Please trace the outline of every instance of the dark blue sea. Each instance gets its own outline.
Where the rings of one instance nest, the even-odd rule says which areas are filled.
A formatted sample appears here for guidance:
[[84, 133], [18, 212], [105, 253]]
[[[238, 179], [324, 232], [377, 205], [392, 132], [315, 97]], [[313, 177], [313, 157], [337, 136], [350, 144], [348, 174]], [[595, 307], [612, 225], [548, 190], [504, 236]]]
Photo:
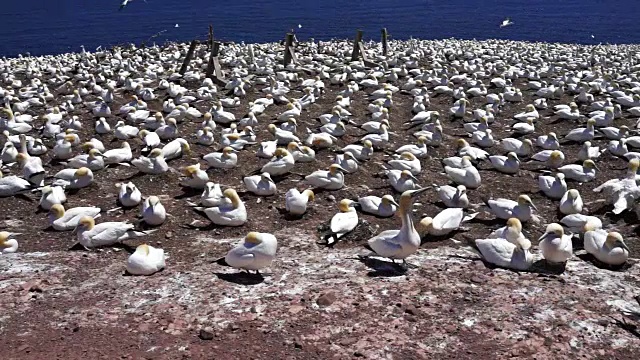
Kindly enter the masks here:
[[[398, 39], [417, 37], [425, 39], [457, 38], [470, 39], [498, 38], [520, 40], [592, 44], [605, 43], [640, 43], [640, 1], [636, 0], [302, 0], [295, 1], [245, 0], [134, 0], [119, 12], [120, 0], [3, 0], [0, 9], [0, 56], [11, 56], [28, 52], [34, 55], [79, 51], [82, 44], [90, 51], [97, 47], [131, 42], [140, 43], [161, 32], [154, 40], [161, 43], [167, 40], [187, 41], [196, 38], [205, 39], [209, 23], [213, 25], [215, 37], [224, 41], [267, 42], [281, 40], [288, 29], [295, 28], [299, 39], [352, 38], [357, 27], [364, 30], [366, 38], [379, 39], [380, 29], [386, 27], [390, 35]], [[514, 25], [500, 29], [499, 24], [505, 17], [510, 17]]]

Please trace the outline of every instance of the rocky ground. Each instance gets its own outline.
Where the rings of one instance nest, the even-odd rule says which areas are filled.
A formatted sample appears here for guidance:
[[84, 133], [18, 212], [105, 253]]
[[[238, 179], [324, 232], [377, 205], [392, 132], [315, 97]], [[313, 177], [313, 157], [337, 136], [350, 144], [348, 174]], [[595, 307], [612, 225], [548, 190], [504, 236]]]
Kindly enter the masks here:
[[[356, 357], [408, 359], [477, 358], [576, 358], [637, 359], [640, 355], [640, 278], [636, 259], [620, 271], [598, 268], [584, 254], [573, 258], [562, 275], [540, 272], [522, 273], [487, 268], [465, 244], [464, 239], [482, 237], [503, 224], [483, 211], [465, 233], [457, 234], [451, 239], [425, 239], [422, 250], [407, 260], [416, 267], [403, 274], [382, 259], [363, 262], [356, 255], [367, 252], [360, 247], [374, 232], [399, 227], [400, 220], [360, 216], [364, 224], [333, 249], [316, 246], [317, 230], [337, 211], [336, 200], [374, 194], [392, 193], [384, 178], [376, 177], [388, 155], [378, 151], [374, 159], [346, 179], [346, 189], [321, 193], [303, 219], [290, 220], [276, 210], [283, 205], [283, 195], [290, 187], [306, 188], [295, 174], [277, 183], [279, 195], [262, 199], [250, 194], [241, 194], [248, 207], [249, 222], [240, 228], [220, 228], [206, 225], [206, 219], [192, 210], [185, 201], [197, 199], [198, 193], [185, 193], [178, 185], [179, 179], [171, 173], [158, 176], [136, 176], [132, 168], [118, 167], [96, 173], [95, 184], [69, 197], [66, 207], [93, 205], [107, 210], [116, 207], [116, 183], [132, 180], [144, 195], [159, 195], [171, 217], [156, 233], [126, 245], [133, 246], [145, 242], [164, 249], [169, 254], [165, 271], [143, 278], [123, 275], [129, 247], [86, 252], [69, 250], [75, 241], [71, 234], [48, 230], [45, 214], [36, 212], [37, 195], [1, 199], [0, 228], [22, 233], [19, 253], [0, 257], [0, 355], [7, 359], [80, 358], [174, 359], [178, 358], [341, 359]], [[479, 166], [484, 185], [468, 194], [472, 204], [491, 196], [513, 198], [522, 193], [530, 194], [543, 222], [526, 226], [525, 232], [535, 245], [546, 224], [558, 220], [557, 205], [537, 191], [538, 165], [525, 162], [518, 176], [509, 176], [492, 171], [487, 163]], [[264, 278], [244, 275], [213, 263], [250, 230], [276, 233], [279, 243], [277, 259]], [[606, 155], [595, 182], [569, 185], [581, 192], [591, 214], [602, 217], [605, 227], [619, 229], [637, 259], [640, 249], [636, 231], [637, 216], [633, 211], [614, 218], [591, 190], [609, 178], [621, 176], [626, 168], [626, 161]], [[447, 183], [439, 159], [455, 154], [454, 139], [466, 136], [458, 121], [442, 121], [448, 138], [440, 148], [430, 149], [430, 158], [422, 160], [421, 185]], [[391, 113], [392, 149], [414, 140], [401, 123], [411, 118], [411, 96], [397, 93]], [[240, 166], [230, 171], [210, 170], [210, 179], [242, 190], [241, 178], [267, 161], [255, 158], [254, 149], [240, 153]], [[317, 126], [314, 118], [329, 110], [340, 87], [327, 85], [327, 92], [299, 119], [300, 133]], [[524, 104], [507, 104], [492, 127], [496, 139], [510, 136], [511, 117], [532, 100], [532, 94], [526, 91]], [[553, 130], [560, 136], [579, 124], [548, 119], [538, 122], [532, 139]], [[305, 174], [331, 164], [335, 148], [317, 152], [317, 163], [295, 165], [295, 172]], [[434, 191], [422, 196], [416, 216], [433, 215], [441, 209]], [[193, 155], [169, 163], [175, 170], [197, 162], [200, 156], [218, 148], [193, 145]], [[351, 99], [355, 122], [367, 121], [365, 93]], [[135, 220], [138, 209], [105, 213], [100, 221]], [[80, 138], [94, 136], [90, 110], [79, 106], [75, 113], [88, 123]], [[263, 96], [253, 88], [240, 107], [229, 109], [241, 119], [250, 100]], [[450, 98], [431, 98], [431, 109], [447, 115]], [[181, 135], [193, 143], [197, 122], [180, 125]], [[364, 132], [351, 127], [338, 145], [354, 143]], [[284, 110], [283, 106], [271, 106], [259, 119], [266, 123]], [[562, 145], [568, 163], [575, 161], [579, 145]], [[129, 93], [119, 93], [112, 110], [129, 101]], [[265, 125], [258, 128], [258, 140], [271, 140]], [[150, 110], [161, 110], [164, 93], [158, 100], [148, 102]], [[120, 145], [107, 135], [101, 139], [109, 149]], [[616, 119], [616, 124], [634, 126], [635, 118]], [[211, 101], [194, 105], [203, 112], [211, 108]], [[64, 166], [51, 163], [47, 169], [51, 175]], [[201, 229], [187, 226], [196, 219], [205, 222]], [[482, 105], [484, 99], [471, 99], [474, 109]], [[569, 96], [548, 105], [570, 102]], [[182, 84], [194, 90], [200, 84]], [[604, 147], [605, 139], [593, 142]], [[139, 152], [139, 146], [134, 146], [134, 158]], [[496, 146], [488, 152], [501, 153]]]

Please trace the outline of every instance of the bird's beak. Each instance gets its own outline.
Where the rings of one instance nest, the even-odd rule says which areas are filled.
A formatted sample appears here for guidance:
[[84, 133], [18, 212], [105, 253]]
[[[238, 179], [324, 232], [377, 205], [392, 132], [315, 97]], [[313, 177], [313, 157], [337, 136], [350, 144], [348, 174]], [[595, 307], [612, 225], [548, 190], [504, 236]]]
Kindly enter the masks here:
[[542, 241], [545, 237], [546, 238], [549, 233], [547, 232], [546, 232], [541, 236], [539, 237], [538, 241]]
[[630, 252], [630, 250], [627, 245], [623, 242], [619, 242], [620, 246], [624, 249], [628, 251], [626, 252]]
[[73, 230], [71, 234], [74, 235], [77, 233], [78, 227], [77, 225]]
[[[418, 182], [418, 179], [412, 174], [408, 176], [410, 177], [410, 178], [417, 182]], [[421, 191], [427, 188], [421, 188], [423, 189], [419, 189], [418, 191]]]
[[531, 202], [529, 203], [534, 210], [538, 211], [537, 207], [532, 203], [534, 202]]
[[393, 200], [391, 201], [389, 202], [397, 207], [401, 206], [394, 200]]
[[[416, 190], [412, 193], [412, 197], [415, 197], [429, 189], [429, 187], [426, 187]], [[412, 176], [414, 179], [416, 178]]]

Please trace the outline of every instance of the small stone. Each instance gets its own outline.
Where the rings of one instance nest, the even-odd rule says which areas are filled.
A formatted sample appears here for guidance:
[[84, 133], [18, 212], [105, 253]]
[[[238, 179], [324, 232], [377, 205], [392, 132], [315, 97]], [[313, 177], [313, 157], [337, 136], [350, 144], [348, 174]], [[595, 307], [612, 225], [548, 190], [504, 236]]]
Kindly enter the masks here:
[[260, 199], [259, 197], [256, 201], [257, 204], [260, 204], [262, 201], [261, 197]]
[[170, 231], [169, 231], [165, 233], [165, 238], [169, 239], [173, 237], [173, 233]]
[[483, 275], [475, 275], [469, 280], [474, 283], [481, 284], [487, 282], [487, 277]]
[[336, 198], [334, 195], [328, 195], [327, 198], [327, 200], [331, 202], [335, 202]]
[[201, 329], [199, 333], [199, 338], [202, 340], [212, 340], [213, 338], [213, 334], [210, 330], [210, 328], [203, 328], [205, 329]]
[[297, 339], [294, 343], [294, 347], [297, 349], [302, 349], [303, 345], [302, 347], [301, 341], [300, 343]]
[[405, 309], [405, 313], [409, 314], [410, 315], [417, 315], [418, 312], [415, 306], [411, 305], [408, 305]]
[[74, 332], [74, 333], [79, 331], [80, 327], [76, 325], [76, 326], [73, 327], [72, 332]]
[[405, 315], [405, 319], [410, 322], [417, 322], [417, 318], [415, 316], [411, 315], [407, 315], [406, 317]]
[[330, 292], [326, 292], [322, 294], [317, 298], [316, 302], [319, 306], [323, 306], [324, 307], [329, 306], [334, 303], [337, 299], [335, 292], [331, 291]]

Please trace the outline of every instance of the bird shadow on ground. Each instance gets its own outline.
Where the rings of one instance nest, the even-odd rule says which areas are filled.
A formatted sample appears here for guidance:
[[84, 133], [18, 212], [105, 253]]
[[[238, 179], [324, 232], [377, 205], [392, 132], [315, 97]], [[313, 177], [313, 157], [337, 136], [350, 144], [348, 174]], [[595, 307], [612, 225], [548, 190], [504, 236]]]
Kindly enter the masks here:
[[367, 267], [372, 270], [367, 273], [367, 277], [393, 277], [402, 276], [406, 275], [408, 269], [399, 264], [390, 261], [382, 260], [366, 256], [358, 256], [357, 258], [353, 258], [361, 262]]
[[[124, 277], [130, 277], [139, 276], [130, 273], [126, 270], [122, 273], [123, 278]], [[164, 268], [161, 269], [150, 275], [152, 275], [157, 274], [162, 272], [166, 269]], [[150, 276], [149, 274], [148, 276]]]
[[130, 175], [128, 175], [122, 178], [119, 178], [118, 181], [129, 181], [145, 176], [146, 174], [142, 172], [138, 171], [136, 171], [136, 172]]
[[189, 198], [194, 196], [201, 195], [202, 191], [203, 190], [199, 190], [187, 187], [182, 187], [182, 194], [181, 194], [174, 196], [174, 200], [175, 199], [179, 200]]
[[237, 273], [214, 273], [219, 279], [224, 281], [229, 282], [240, 285], [248, 285], [246, 286], [254, 285], [258, 285], [264, 281], [264, 277], [260, 274], [249, 273], [243, 272], [239, 272]]
[[618, 272], [623, 272], [627, 270], [632, 267], [634, 263], [630, 261], [626, 261], [626, 262], [620, 265], [611, 265], [604, 263], [600, 261], [591, 254], [587, 253], [583, 253], [585, 254], [575, 255], [582, 260], [589, 263], [598, 268]]

